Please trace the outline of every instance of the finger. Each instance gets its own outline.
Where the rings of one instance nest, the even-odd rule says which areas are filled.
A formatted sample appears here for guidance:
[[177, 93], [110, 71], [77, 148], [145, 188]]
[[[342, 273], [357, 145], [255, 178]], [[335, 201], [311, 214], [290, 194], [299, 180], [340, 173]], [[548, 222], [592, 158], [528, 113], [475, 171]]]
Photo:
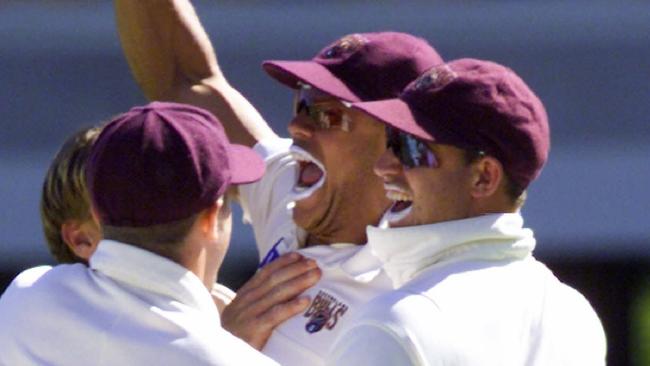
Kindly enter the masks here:
[[254, 288], [258, 286], [268, 278], [271, 274], [280, 269], [284, 267], [302, 259], [303, 257], [299, 254], [295, 252], [290, 252], [292, 253], [285, 254], [281, 256], [272, 262], [268, 264], [258, 271], [257, 271], [253, 277], [242, 286], [240, 288], [238, 292], [245, 291], [250, 288]]
[[313, 286], [320, 279], [321, 273], [320, 269], [315, 268], [303, 274], [281, 284], [273, 288], [262, 297], [253, 302], [251, 302], [248, 310], [250, 315], [261, 316], [265, 313], [271, 310], [276, 306], [292, 300], [309, 288]]
[[278, 305], [261, 317], [257, 318], [254, 323], [248, 324], [256, 330], [251, 333], [247, 341], [251, 346], [259, 350], [263, 348], [271, 335], [274, 328], [288, 319], [303, 312], [309, 305], [311, 300], [308, 296], [296, 298], [288, 302]]
[[278, 269], [272, 273], [260, 283], [257, 287], [248, 289], [244, 293], [237, 294], [242, 296], [242, 302], [255, 302], [267, 296], [270, 292], [274, 291], [278, 288], [283, 288], [287, 282], [291, 281], [317, 268], [317, 263], [311, 259], [303, 259]]
[[264, 329], [272, 330], [277, 326], [290, 318], [303, 312], [309, 305], [311, 299], [307, 296], [301, 296], [277, 305], [270, 309], [265, 314], [258, 318], [258, 326]]

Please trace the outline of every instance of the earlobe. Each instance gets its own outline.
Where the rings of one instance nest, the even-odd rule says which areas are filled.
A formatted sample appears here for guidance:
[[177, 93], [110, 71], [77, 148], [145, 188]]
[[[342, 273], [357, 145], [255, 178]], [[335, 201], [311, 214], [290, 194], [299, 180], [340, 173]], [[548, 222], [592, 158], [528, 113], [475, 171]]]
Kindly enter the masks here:
[[473, 183], [472, 192], [473, 197], [478, 198], [483, 198], [492, 196], [498, 189], [503, 179], [503, 168], [500, 162], [496, 159], [490, 156], [488, 156], [481, 159], [475, 163], [475, 178]]
[[101, 237], [99, 230], [92, 220], [86, 220], [82, 221], [74, 219], [63, 222], [61, 226], [61, 237], [70, 250], [78, 257], [88, 261], [95, 250]]

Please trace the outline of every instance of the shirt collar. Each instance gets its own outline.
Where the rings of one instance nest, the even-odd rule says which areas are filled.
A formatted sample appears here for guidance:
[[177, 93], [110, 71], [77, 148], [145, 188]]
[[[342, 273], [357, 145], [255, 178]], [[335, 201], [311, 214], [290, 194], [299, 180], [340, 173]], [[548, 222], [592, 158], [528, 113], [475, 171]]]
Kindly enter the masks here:
[[436, 264], [462, 260], [489, 260], [520, 259], [530, 255], [535, 246], [535, 241], [532, 230], [523, 227], [523, 219], [519, 213], [507, 213], [505, 214], [491, 214], [460, 220], [456, 220], [426, 225], [383, 229], [371, 226], [367, 227], [368, 245], [373, 253], [383, 264], [383, 268], [391, 279], [395, 288], [400, 287], [423, 270]]
[[313, 246], [301, 249], [299, 252], [310, 258], [317, 260], [319, 267], [332, 269], [337, 267], [348, 277], [357, 282], [366, 283], [372, 281], [381, 271], [381, 261], [375, 256], [367, 245], [361, 245], [345, 243], [336, 243], [334, 244]]
[[90, 257], [89, 266], [94, 270], [100, 272], [117, 281], [125, 283], [131, 286], [140, 288], [147, 292], [151, 292], [168, 297], [179, 302], [208, 313], [213, 313], [219, 319], [218, 311], [209, 292], [199, 278], [186, 268], [166, 258], [135, 246], [111, 240], [101, 240], [95, 253]]

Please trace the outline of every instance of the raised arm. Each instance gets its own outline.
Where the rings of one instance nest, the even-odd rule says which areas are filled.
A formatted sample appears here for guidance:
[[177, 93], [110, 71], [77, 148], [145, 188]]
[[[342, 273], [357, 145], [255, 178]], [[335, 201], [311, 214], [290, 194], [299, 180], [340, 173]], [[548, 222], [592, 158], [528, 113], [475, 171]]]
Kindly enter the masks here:
[[275, 136], [275, 134], [255, 108], [237, 90], [230, 86], [219, 68], [215, 51], [191, 3], [187, 0], [115, 0], [115, 9], [118, 30], [125, 55], [135, 79], [149, 100], [164, 100], [182, 102], [205, 108], [215, 114], [223, 124], [231, 141], [251, 146], [261, 139]]

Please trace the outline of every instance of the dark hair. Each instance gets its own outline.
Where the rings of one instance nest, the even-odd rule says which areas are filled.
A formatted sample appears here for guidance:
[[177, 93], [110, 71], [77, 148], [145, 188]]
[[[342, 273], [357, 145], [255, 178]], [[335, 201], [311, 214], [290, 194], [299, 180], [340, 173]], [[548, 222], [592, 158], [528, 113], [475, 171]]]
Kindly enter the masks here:
[[201, 212], [186, 218], [172, 222], [142, 227], [133, 227], [102, 225], [102, 229], [105, 239], [110, 239], [118, 241], [142, 248], [178, 262], [180, 250], [180, 245], [188, 234]]

